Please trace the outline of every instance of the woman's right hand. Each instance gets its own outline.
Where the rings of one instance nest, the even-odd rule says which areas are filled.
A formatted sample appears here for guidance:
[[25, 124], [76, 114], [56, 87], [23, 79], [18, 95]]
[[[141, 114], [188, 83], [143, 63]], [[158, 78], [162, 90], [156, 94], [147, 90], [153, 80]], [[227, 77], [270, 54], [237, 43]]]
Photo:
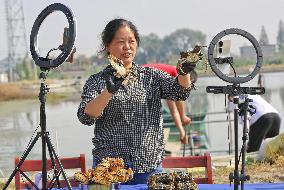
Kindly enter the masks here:
[[104, 79], [106, 82], [106, 87], [109, 93], [115, 94], [118, 90], [122, 84], [122, 83], [124, 80], [123, 78], [119, 78], [114, 75], [116, 74], [114, 74], [116, 70], [110, 65], [108, 65], [103, 71], [102, 75]]

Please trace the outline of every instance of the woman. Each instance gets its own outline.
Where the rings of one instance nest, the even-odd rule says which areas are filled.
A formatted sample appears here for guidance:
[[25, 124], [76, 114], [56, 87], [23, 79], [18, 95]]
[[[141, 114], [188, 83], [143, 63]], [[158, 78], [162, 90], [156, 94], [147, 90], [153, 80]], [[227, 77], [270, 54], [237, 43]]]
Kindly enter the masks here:
[[114, 19], [108, 23], [102, 33], [102, 50], [108, 55], [114, 56], [122, 61], [124, 67], [135, 80], [130, 81], [123, 78], [117, 77], [116, 72], [111, 66], [107, 66], [104, 70], [91, 76], [87, 81], [83, 89], [82, 98], [77, 114], [80, 121], [86, 125], [95, 125], [93, 142], [94, 146], [93, 152], [94, 168], [104, 157], [120, 157], [134, 170], [134, 179], [128, 184], [136, 184], [147, 183], [148, 178], [152, 173], [161, 171], [161, 164], [163, 157], [164, 151], [163, 132], [161, 111], [161, 99], [184, 100], [188, 98], [190, 91], [191, 84], [189, 72], [195, 68], [195, 63], [185, 63], [180, 68], [180, 74], [176, 79], [170, 76], [161, 71], [139, 66], [133, 62], [135, 57], [137, 48], [139, 44], [139, 35], [135, 26], [129, 21], [122, 19]]

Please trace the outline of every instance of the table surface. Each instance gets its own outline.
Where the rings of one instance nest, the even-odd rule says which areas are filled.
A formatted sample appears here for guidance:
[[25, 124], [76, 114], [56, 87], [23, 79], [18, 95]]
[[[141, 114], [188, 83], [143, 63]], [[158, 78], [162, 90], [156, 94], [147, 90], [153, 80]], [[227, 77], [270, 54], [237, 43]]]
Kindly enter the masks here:
[[[245, 184], [244, 189], [245, 190], [284, 190], [284, 183], [259, 183], [255, 184]], [[234, 186], [232, 183], [231, 187], [229, 184], [198, 184], [198, 190], [234, 190]], [[120, 190], [147, 190], [147, 185], [145, 184], [141, 184], [137, 185], [122, 185]], [[76, 187], [77, 188], [72, 188], [72, 190], [81, 190], [80, 188]], [[239, 186], [238, 189], [241, 190], [241, 186]], [[53, 188], [53, 190], [56, 190], [56, 188]], [[84, 188], [83, 190], [85, 190]]]

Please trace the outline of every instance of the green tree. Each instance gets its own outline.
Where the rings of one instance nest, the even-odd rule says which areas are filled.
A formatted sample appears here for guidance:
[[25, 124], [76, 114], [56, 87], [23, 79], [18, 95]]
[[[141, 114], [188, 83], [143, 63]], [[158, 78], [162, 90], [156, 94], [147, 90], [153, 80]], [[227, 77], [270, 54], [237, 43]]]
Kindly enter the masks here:
[[141, 36], [141, 46], [137, 49], [136, 61], [138, 64], [142, 64], [152, 62], [162, 62], [171, 64], [175, 64], [179, 56], [179, 52], [187, 50], [193, 47], [197, 44], [201, 44], [201, 45], [205, 44], [206, 35], [199, 31], [196, 31], [184, 28], [185, 29], [179, 29], [162, 39], [159, 38], [156, 34], [152, 33], [146, 36]]
[[163, 44], [161, 39], [156, 34], [152, 33], [144, 37], [143, 35], [141, 38], [141, 44], [137, 51], [136, 59], [135, 59], [138, 64], [142, 64], [152, 62], [160, 62], [162, 58], [161, 56], [161, 52]]
[[284, 24], [282, 20], [280, 20], [279, 25], [279, 27], [277, 37], [277, 44], [279, 48], [280, 53], [281, 52], [284, 52]]
[[172, 55], [179, 55], [180, 51], [184, 51], [194, 47], [196, 44], [204, 45], [206, 41], [206, 35], [199, 31], [191, 30], [192, 29], [182, 28], [184, 29], [179, 29], [164, 38], [163, 43], [163, 51], [161, 52], [163, 56], [167, 58], [172, 57]]
[[[138, 46], [135, 62], [139, 64], [142, 64], [154, 62], [158, 62], [172, 64], [176, 64], [176, 63], [180, 56], [180, 51], [185, 51], [193, 47], [198, 44], [203, 46], [206, 42], [206, 35], [199, 31], [192, 30], [190, 29], [184, 28], [180, 29], [161, 39], [157, 34], [151, 33], [149, 35], [141, 36], [140, 40], [141, 42], [139, 48]], [[96, 66], [94, 67], [100, 66], [100, 67], [105, 65], [107, 60], [100, 55], [95, 55], [90, 58], [91, 63]]]
[[29, 80], [33, 79], [33, 80], [37, 78], [38, 69], [33, 60], [32, 60], [27, 57], [26, 57], [22, 59], [20, 63], [16, 64], [15, 71], [17, 74], [19, 80]]
[[260, 45], [268, 45], [269, 43], [268, 37], [266, 32], [264, 26], [262, 26], [261, 31], [259, 42]]

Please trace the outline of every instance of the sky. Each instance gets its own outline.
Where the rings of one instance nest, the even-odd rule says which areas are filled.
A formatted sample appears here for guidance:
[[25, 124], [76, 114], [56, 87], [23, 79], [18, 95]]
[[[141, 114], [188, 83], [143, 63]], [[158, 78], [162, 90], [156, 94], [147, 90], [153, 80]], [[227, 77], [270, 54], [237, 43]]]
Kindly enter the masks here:
[[[29, 50], [29, 37], [34, 21], [42, 10], [49, 5], [56, 2], [65, 4], [72, 10], [76, 18], [77, 28], [76, 46], [77, 50], [77, 54], [85, 54], [88, 56], [95, 54], [99, 49], [100, 45], [100, 35], [107, 22], [114, 18], [120, 17], [131, 20], [138, 28], [140, 35], [147, 35], [151, 33], [155, 33], [162, 38], [178, 29], [187, 28], [200, 31], [207, 35], [207, 46], [217, 33], [228, 28], [239, 28], [245, 30], [255, 36], [256, 39], [259, 39], [261, 27], [264, 26], [268, 35], [269, 41], [272, 44], [276, 42], [277, 33], [280, 20], [284, 21], [284, 0], [182, 0], [103, 0], [23, 0], [25, 26]], [[67, 21], [61, 12], [55, 12], [46, 18], [39, 32], [39, 48], [43, 51], [47, 51], [61, 43], [63, 28], [67, 25]], [[6, 27], [5, 0], [0, 0], [0, 59], [6, 57], [7, 53], [7, 40]]]

